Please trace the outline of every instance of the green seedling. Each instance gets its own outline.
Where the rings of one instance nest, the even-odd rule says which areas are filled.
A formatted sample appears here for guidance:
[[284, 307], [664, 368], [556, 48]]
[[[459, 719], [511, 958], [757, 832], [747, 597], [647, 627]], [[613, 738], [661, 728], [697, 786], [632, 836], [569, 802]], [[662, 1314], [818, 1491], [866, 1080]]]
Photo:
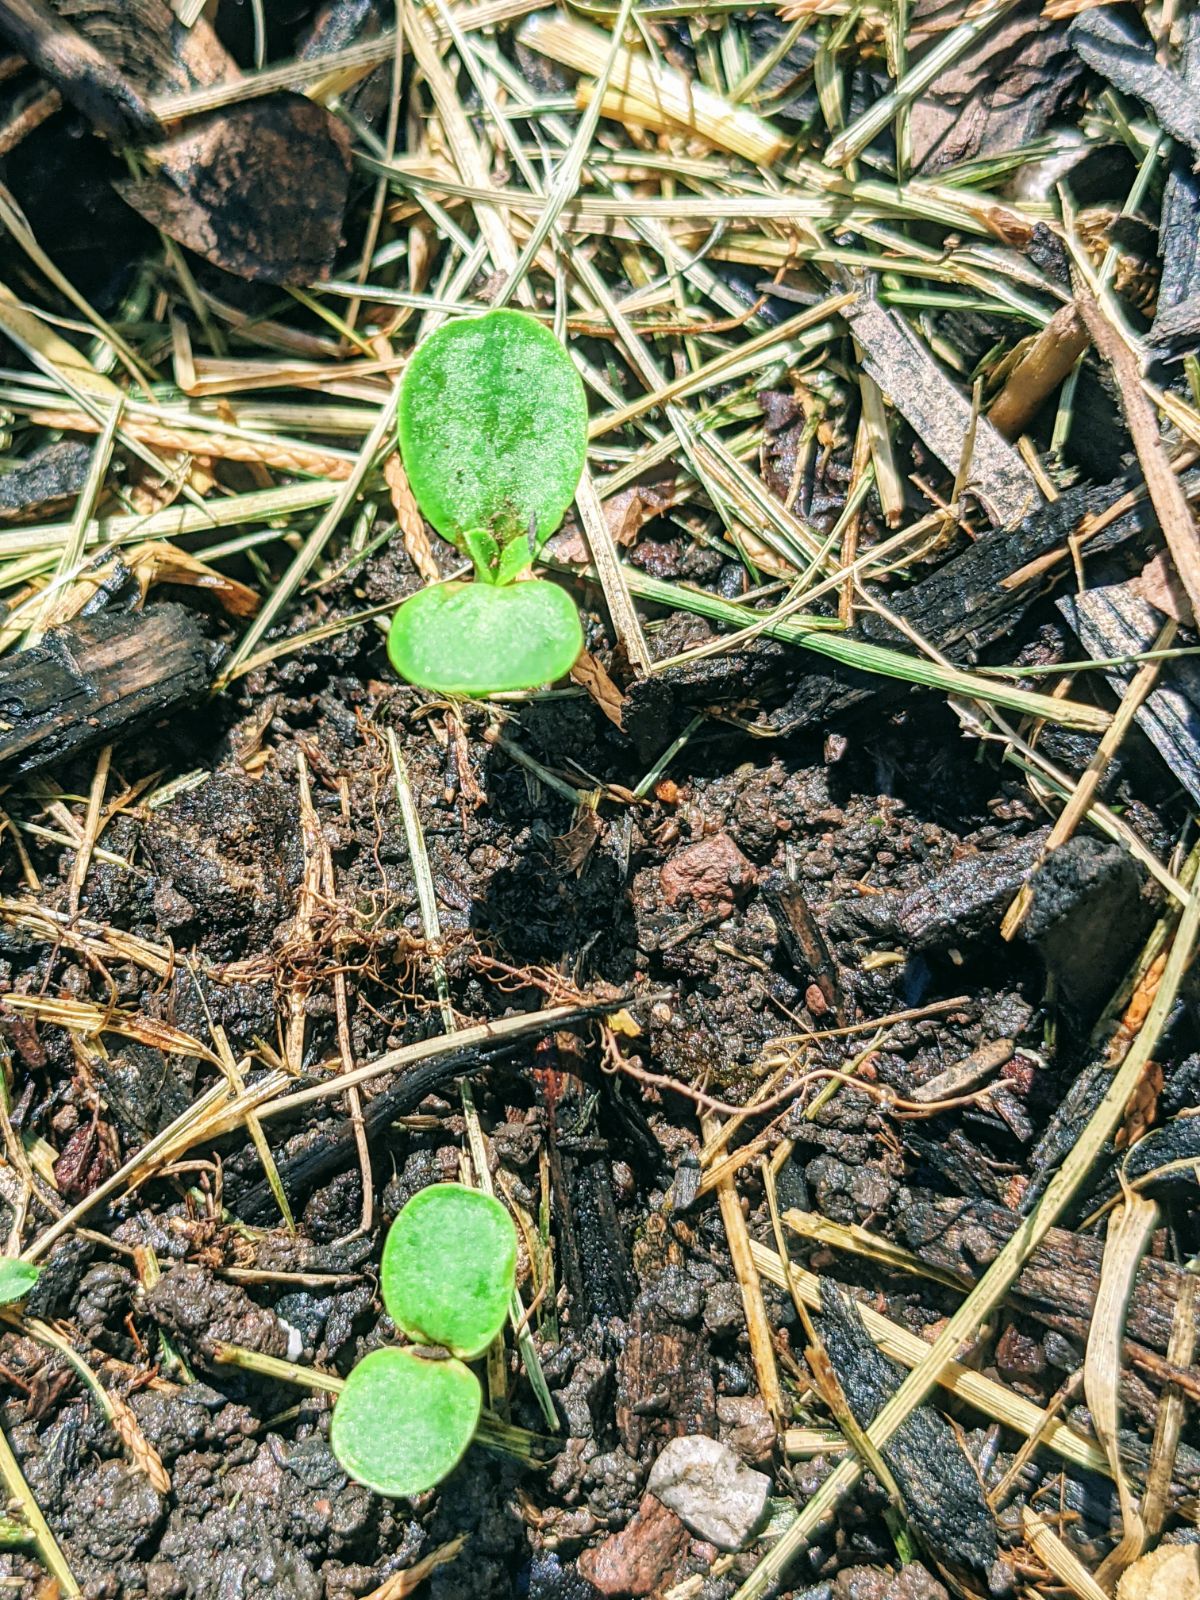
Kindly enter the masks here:
[[0, 1261], [0, 1304], [9, 1303], [22, 1299], [30, 1291], [40, 1275], [41, 1268], [22, 1260], [3, 1257]]
[[515, 1226], [502, 1205], [493, 1197], [454, 1183], [427, 1186], [407, 1202], [392, 1226], [383, 1253], [380, 1290], [392, 1321], [415, 1344], [372, 1351], [353, 1369], [335, 1407], [331, 1430], [332, 1451], [349, 1475], [382, 1495], [415, 1496], [435, 1486], [457, 1465], [475, 1433], [482, 1408], [481, 1384], [464, 1362], [480, 1355], [502, 1329], [514, 1291], [517, 1247]]
[[408, 681], [439, 692], [474, 694], [536, 687], [568, 672], [584, 645], [579, 614], [567, 593], [544, 579], [522, 579], [570, 505], [584, 468], [587, 437], [587, 405], [582, 383], [564, 347], [549, 330], [524, 313], [502, 310], [444, 325], [418, 347], [406, 370], [398, 406], [399, 443], [410, 485], [424, 517], [474, 563], [475, 581], [438, 583], [421, 591], [399, 607], [389, 630], [388, 654], [396, 670]]

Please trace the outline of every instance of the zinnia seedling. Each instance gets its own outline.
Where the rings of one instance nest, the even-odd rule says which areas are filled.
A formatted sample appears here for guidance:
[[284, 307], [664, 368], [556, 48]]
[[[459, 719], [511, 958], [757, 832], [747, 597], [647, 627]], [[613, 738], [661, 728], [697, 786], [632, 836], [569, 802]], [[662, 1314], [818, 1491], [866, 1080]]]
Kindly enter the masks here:
[[549, 330], [524, 313], [502, 310], [444, 325], [420, 345], [407, 366], [398, 407], [399, 442], [409, 482], [422, 513], [442, 535], [472, 559], [476, 581], [432, 584], [401, 605], [389, 630], [388, 654], [396, 670], [412, 683], [441, 692], [475, 694], [535, 687], [569, 672], [584, 643], [578, 611], [566, 592], [546, 580], [514, 581], [527, 572], [545, 540], [557, 529], [575, 494], [586, 456], [587, 408], [583, 385], [565, 349]]
[[514, 1289], [517, 1247], [515, 1226], [502, 1205], [489, 1195], [450, 1183], [428, 1186], [408, 1201], [393, 1224], [384, 1249], [381, 1274], [382, 1299], [395, 1325], [417, 1343], [373, 1351], [354, 1368], [337, 1402], [331, 1426], [331, 1447], [346, 1473], [379, 1493], [393, 1497], [417, 1495], [436, 1485], [457, 1465], [474, 1435], [482, 1405], [481, 1385], [464, 1362], [481, 1354], [502, 1329]]

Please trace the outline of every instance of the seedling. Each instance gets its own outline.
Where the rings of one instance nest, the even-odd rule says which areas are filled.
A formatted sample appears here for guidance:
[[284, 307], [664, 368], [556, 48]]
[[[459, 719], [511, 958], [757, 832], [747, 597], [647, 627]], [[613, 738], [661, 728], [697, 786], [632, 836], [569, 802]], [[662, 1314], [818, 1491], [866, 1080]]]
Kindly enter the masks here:
[[415, 1345], [380, 1349], [367, 1355], [352, 1371], [334, 1409], [330, 1440], [335, 1456], [349, 1475], [381, 1494], [396, 1497], [417, 1495], [435, 1486], [457, 1465], [476, 1431], [482, 1407], [480, 1383], [464, 1362], [480, 1355], [502, 1329], [514, 1289], [517, 1246], [515, 1226], [502, 1205], [492, 1196], [451, 1183], [431, 1185], [410, 1198], [393, 1224], [383, 1251], [381, 1293], [391, 1320]]
[[0, 1261], [0, 1304], [9, 1303], [22, 1299], [31, 1289], [40, 1275], [41, 1268], [22, 1260], [3, 1257]]
[[568, 509], [582, 474], [586, 454], [587, 408], [583, 385], [564, 347], [549, 330], [524, 313], [502, 310], [444, 325], [418, 347], [407, 367], [398, 405], [399, 442], [409, 482], [421, 511], [438, 532], [472, 559], [476, 581], [433, 584], [407, 600], [394, 615], [388, 638], [388, 656], [402, 678], [440, 692], [475, 694], [536, 687], [569, 672], [584, 644], [578, 611], [567, 593], [548, 580], [521, 579]]

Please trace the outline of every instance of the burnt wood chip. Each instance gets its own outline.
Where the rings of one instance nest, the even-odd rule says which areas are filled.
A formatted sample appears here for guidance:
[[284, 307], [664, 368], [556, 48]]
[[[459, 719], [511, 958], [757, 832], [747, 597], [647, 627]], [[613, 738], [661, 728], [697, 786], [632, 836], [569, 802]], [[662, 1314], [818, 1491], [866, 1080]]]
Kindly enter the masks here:
[[611, 1181], [612, 1157], [607, 1144], [600, 1153], [589, 1160], [563, 1154], [562, 1159], [571, 1196], [576, 1242], [584, 1286], [584, 1306], [607, 1328], [614, 1319], [627, 1317], [634, 1298], [634, 1284], [617, 1216]]
[[[899, 412], [951, 474], [959, 473], [972, 423], [971, 404], [901, 317], [865, 294], [842, 311], [862, 349], [862, 365]], [[1018, 453], [983, 416], [977, 417], [966, 484], [995, 524], [1012, 525], [1044, 503], [1034, 475]]]
[[1054, 1110], [1044, 1131], [1028, 1158], [1028, 1185], [1019, 1202], [1018, 1212], [1026, 1216], [1033, 1210], [1065, 1156], [1074, 1145], [1099, 1105], [1111, 1082], [1112, 1071], [1104, 1062], [1091, 1062], [1079, 1072]]
[[1041, 829], [989, 852], [980, 851], [962, 859], [907, 893], [878, 895], [836, 903], [825, 920], [829, 933], [836, 938], [857, 938], [865, 934], [900, 939], [914, 951], [961, 945], [994, 927], [1007, 903], [1028, 878], [1048, 837], [1049, 829]]
[[799, 885], [779, 874], [771, 874], [760, 884], [760, 893], [770, 912], [783, 946], [796, 972], [815, 983], [837, 1023], [843, 1026], [852, 1019], [854, 1009], [842, 984], [840, 970], [829, 949], [819, 925]]
[[0, 521], [12, 521], [46, 512], [73, 500], [83, 489], [91, 454], [89, 447], [79, 442], [63, 441], [46, 447], [36, 452], [0, 478]]
[[[999, 1556], [995, 1521], [985, 1501], [976, 1472], [950, 1427], [933, 1407], [922, 1404], [901, 1425], [880, 1452], [902, 1496], [909, 1524], [932, 1554], [953, 1567], [991, 1577]], [[855, 1420], [866, 1430], [908, 1374], [879, 1351], [863, 1325], [856, 1305], [839, 1285], [828, 1279], [821, 1279], [822, 1312], [814, 1321]]]
[[[1040, 505], [1011, 530], [998, 529], [977, 540], [904, 593], [884, 595], [889, 608], [954, 661], [972, 665], [986, 649], [1010, 637], [1023, 616], [1062, 575], [1069, 563], [1068, 541], [1087, 519], [1106, 513], [1132, 486], [1122, 478], [1101, 485], [1079, 485], [1064, 492], [1055, 503]], [[741, 701], [788, 677], [797, 685], [788, 700], [771, 713], [770, 722], [783, 734], [822, 726], [873, 701], [910, 692], [879, 676], [817, 660], [803, 652], [763, 638], [737, 651], [687, 664], [631, 685], [626, 703], [625, 726], [641, 754], [652, 760], [678, 731], [680, 708]], [[1153, 508], [1143, 499], [1087, 539], [1090, 555], [1110, 551], [1157, 528]], [[867, 640], [911, 651], [909, 641], [881, 616], [861, 612], [858, 633]], [[1059, 550], [1063, 560], [1009, 588], [1004, 580]], [[1200, 496], [1200, 469], [1182, 475], [1183, 491], [1193, 500]]]
[[1146, 874], [1125, 847], [1081, 833], [1054, 850], [1031, 878], [1032, 901], [1020, 934], [1036, 947], [1059, 986], [1059, 1002], [1080, 1035], [1090, 1027], [1127, 970], [1131, 943], [1135, 948], [1148, 932], [1155, 913], [1152, 904], [1141, 898]]
[[[1161, 208], [1158, 245], [1161, 271], [1157, 306], [1150, 336], [1159, 345], [1170, 349], [1179, 343], [1195, 344], [1200, 336], [1200, 179], [1186, 150], [1174, 150]], [[1194, 10], [1182, 23], [1184, 31], [1179, 67], [1181, 78], [1194, 102], [1200, 99], [1200, 10]]]
[[[976, 1282], [1021, 1223], [1021, 1217], [1009, 1207], [981, 1199], [926, 1198], [909, 1190], [896, 1212], [905, 1243], [924, 1262], [961, 1275], [969, 1282]], [[1029, 1258], [1013, 1287], [1013, 1299], [1041, 1324], [1085, 1342], [1099, 1285], [1104, 1239], [1053, 1227]], [[1186, 1274], [1172, 1262], [1145, 1256], [1139, 1264], [1127, 1314], [1126, 1336], [1130, 1343], [1163, 1356], [1167, 1351], [1179, 1295]], [[1200, 1310], [1193, 1314], [1200, 1335]]]
[[208, 690], [219, 652], [205, 637], [198, 616], [178, 604], [161, 604], [136, 614], [104, 611], [48, 633], [40, 644], [0, 662], [0, 766], [7, 776], [33, 771], [99, 741], [108, 741], [162, 718], [167, 712], [195, 701]]
[[1129, 1183], [1137, 1183], [1143, 1192], [1162, 1194], [1167, 1191], [1189, 1193], [1195, 1189], [1200, 1161], [1200, 1115], [1184, 1115], [1174, 1118], [1163, 1127], [1151, 1131], [1131, 1149], [1120, 1169]]
[[[397, 1118], [413, 1113], [424, 1099], [451, 1081], [479, 1071], [529, 1049], [532, 1035], [500, 1044], [463, 1049], [414, 1064], [404, 1070], [399, 1081], [375, 1093], [363, 1106], [363, 1123], [368, 1140], [377, 1141], [388, 1133]], [[358, 1160], [354, 1128], [340, 1115], [320, 1125], [316, 1138], [297, 1154], [277, 1158], [278, 1174], [290, 1198], [302, 1197], [323, 1180]], [[272, 1189], [263, 1179], [234, 1196], [232, 1203], [239, 1217], [248, 1221], [261, 1220], [278, 1212]], [[555, 1029], [567, 1031], [601, 1013], [596, 1008], [580, 1007], [577, 1015], [554, 1021]]]
[[[890, 609], [956, 662], [972, 664], [984, 650], [1011, 635], [1023, 616], [1061, 575], [1068, 561], [1068, 540], [1087, 516], [1099, 516], [1115, 504], [1131, 487], [1124, 478], [1106, 484], [1077, 486], [1064, 492], [1056, 502], [1039, 507], [1012, 530], [993, 530], [904, 593], [885, 596]], [[902, 693], [891, 680], [823, 663], [805, 672], [792, 698], [771, 717], [783, 733], [821, 726], [883, 695]], [[1111, 550], [1157, 527], [1153, 509], [1143, 500], [1088, 539], [1087, 548], [1090, 554]], [[871, 641], [910, 650], [909, 642], [882, 618], [867, 612], [860, 615], [859, 634]], [[1064, 560], [1010, 589], [1004, 581], [1031, 563], [1060, 550]], [[1193, 499], [1200, 494], [1200, 470], [1183, 474], [1184, 491]]]
[[[1200, 666], [1193, 657], [1163, 663], [1157, 685], [1136, 714], [1136, 721], [1154, 745], [1166, 764], [1195, 801], [1200, 802]], [[1139, 596], [1129, 583], [1097, 587], [1056, 601], [1059, 609], [1073, 627], [1088, 655], [1098, 661], [1151, 649], [1163, 623], [1163, 613]], [[1122, 694], [1138, 667], [1131, 665], [1108, 670], [1104, 675], [1116, 693]]]
[[[363, 1107], [363, 1126], [369, 1141], [378, 1141], [399, 1117], [412, 1114], [424, 1099], [452, 1080], [481, 1070], [505, 1052], [484, 1055], [476, 1049], [458, 1051], [418, 1064], [404, 1073], [400, 1081], [374, 1095]], [[296, 1154], [277, 1158], [276, 1167], [285, 1192], [294, 1203], [304, 1198], [317, 1184], [356, 1161], [357, 1146], [353, 1127], [340, 1117], [321, 1124], [315, 1136]], [[237, 1215], [248, 1222], [264, 1221], [279, 1212], [271, 1186], [262, 1179], [231, 1200]]]
[[952, 1189], [960, 1195], [1001, 1202], [1005, 1194], [1004, 1182], [980, 1147], [969, 1139], [961, 1129], [953, 1129], [932, 1139], [913, 1132], [906, 1132], [904, 1142], [906, 1154], [923, 1183], [932, 1183]]
[[[1083, 485], [1068, 490], [1056, 501], [1037, 510], [1012, 531], [992, 533], [976, 541], [903, 594], [889, 599], [890, 609], [959, 662], [975, 662], [981, 651], [1011, 634], [1016, 621], [1065, 570], [1061, 564], [1013, 588], [1004, 588], [1005, 580], [1028, 565], [1062, 548], [1065, 562], [1068, 540], [1087, 518], [1100, 516], [1132, 487], [1126, 479], [1118, 479], [1103, 485]], [[1087, 540], [1088, 556], [1109, 550], [1158, 526], [1153, 509], [1144, 499]], [[898, 642], [900, 636], [882, 619], [868, 614], [861, 620], [864, 636], [879, 643]], [[1200, 473], [1184, 474], [1183, 485], [1190, 498], [1200, 493]]]
[[1143, 28], [1107, 10], [1095, 9], [1079, 15], [1071, 26], [1070, 42], [1082, 61], [1123, 92], [1141, 101], [1153, 112], [1162, 130], [1189, 145], [1200, 156], [1200, 100], [1178, 72], [1157, 62], [1154, 45]]

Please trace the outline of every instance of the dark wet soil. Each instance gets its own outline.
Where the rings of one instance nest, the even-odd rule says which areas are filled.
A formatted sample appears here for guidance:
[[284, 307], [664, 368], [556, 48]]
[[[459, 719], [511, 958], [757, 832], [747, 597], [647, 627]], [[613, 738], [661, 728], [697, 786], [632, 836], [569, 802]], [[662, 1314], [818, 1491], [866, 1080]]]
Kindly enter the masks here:
[[[791, 1147], [777, 1174], [780, 1201], [903, 1239], [903, 1218], [920, 1196], [1019, 1202], [1031, 1142], [1059, 1100], [1077, 1052], [1047, 1049], [1048, 1028], [1079, 1032], [1097, 1006], [1095, 968], [1132, 950], [1079, 952], [1053, 930], [1096, 894], [1141, 925], [1154, 901], [1136, 869], [1081, 850], [1041, 891], [1030, 939], [1003, 946], [996, 925], [1045, 835], [1029, 793], [959, 736], [948, 712], [914, 695], [810, 737], [762, 737], [707, 719], [641, 803], [630, 793], [692, 713], [671, 703], [635, 743], [579, 694], [509, 707], [502, 737], [579, 789], [602, 789], [596, 810], [576, 811], [494, 741], [499, 714], [468, 708], [459, 719], [391, 680], [371, 634], [358, 633], [245, 680], [234, 696], [118, 752], [121, 775], [195, 772], [194, 783], [154, 809], [134, 805], [110, 825], [85, 887], [83, 914], [177, 952], [166, 978], [7, 928], [0, 977], [5, 992], [105, 1000], [208, 1044], [219, 1026], [236, 1060], [277, 1048], [290, 992], [303, 995], [305, 1072], [338, 1057], [334, 969], [347, 973], [350, 1047], [358, 1063], [440, 1031], [432, 970], [383, 738], [395, 729], [423, 820], [455, 1010], [476, 1021], [539, 1004], [552, 972], [580, 991], [627, 995], [641, 1032], [627, 1044], [635, 1065], [739, 1103], [777, 1060], [779, 1038], [864, 1023], [864, 1032], [809, 1043], [809, 1063], [844, 1065], [874, 1039], [869, 1081], [906, 1099], [970, 1054], [1007, 1041], [1001, 1085], [990, 1103], [899, 1124], [876, 1099], [844, 1087], [811, 1119], [799, 1099], [773, 1126]], [[700, 1135], [689, 1100], [603, 1072], [599, 1035], [590, 1027], [522, 1045], [472, 1076], [498, 1186], [529, 1219], [549, 1200], [558, 1280], [533, 1322], [561, 1433], [535, 1470], [478, 1445], [443, 1489], [415, 1504], [386, 1502], [346, 1479], [327, 1447], [330, 1399], [216, 1362], [220, 1341], [342, 1373], [390, 1333], [375, 1288], [382, 1229], [412, 1192], [458, 1171], [464, 1124], [451, 1072], [374, 1130], [375, 1227], [360, 1235], [361, 1179], [340, 1102], [322, 1099], [268, 1128], [300, 1232], [283, 1231], [252, 1144], [240, 1133], [196, 1147], [193, 1162], [86, 1218], [93, 1232], [56, 1246], [29, 1310], [63, 1327], [133, 1414], [172, 1482], [159, 1494], [60, 1358], [14, 1331], [0, 1337], [5, 1431], [88, 1597], [336, 1600], [373, 1593], [390, 1575], [465, 1533], [465, 1552], [426, 1579], [435, 1600], [595, 1595], [574, 1560], [633, 1517], [656, 1451], [679, 1432], [717, 1435], [770, 1471], [782, 1500], [811, 1492], [831, 1462], [774, 1459], [721, 1216], [711, 1196], [696, 1197]], [[218, 1076], [211, 1058], [113, 1032], [80, 1037], [41, 1020], [8, 1022], [18, 1126], [58, 1153], [63, 1200], [76, 1201], [174, 1119]], [[882, 1493], [869, 1478], [828, 1542], [803, 1561], [795, 1595], [907, 1599], [943, 1592], [919, 1565], [897, 1577]], [[964, 1412], [958, 1442], [966, 1516], [947, 1539], [909, 1508], [925, 1564], [987, 1573], [1005, 1540], [970, 1485], [996, 1481], [1014, 1444]], [[796, 1241], [796, 1259], [870, 1289], [871, 1304], [924, 1334], [955, 1301], [951, 1291]], [[1001, 1376], [1043, 1400], [1080, 1356], [1067, 1338], [1033, 1326], [1010, 1330]], [[337, 889], [303, 927], [297, 921], [305, 863], [297, 763], [303, 754]], [[739, 1554], [713, 1574], [714, 1551], [691, 1538], [671, 1578], [705, 1600], [729, 1595], [754, 1558]], [[764, 1287], [786, 1381], [802, 1397], [804, 1337], [790, 1299]], [[1078, 1485], [1080, 1539], [1104, 1540], [1112, 1506], [1095, 1481]], [[43, 905], [61, 909], [72, 855], [36, 850]], [[527, 1381], [512, 1367], [507, 1401], [512, 1422], [546, 1433]], [[754, 1235], [769, 1241], [760, 1173], [750, 1163], [739, 1179]], [[843, 1374], [862, 1422], [887, 1391], [885, 1376]], [[39, 1594], [36, 1566], [15, 1552], [0, 1556], [20, 1595]], [[397, 578], [374, 570], [334, 601], [349, 607]], [[1071, 1004], [1046, 1004], [1049, 970]], [[366, 1086], [367, 1102], [397, 1089], [387, 1078]], [[875, 1031], [871, 1020], [937, 1008]], [[61, 781], [86, 788], [84, 761]], [[1027, 1468], [1026, 1492], [1054, 1463]]]
[[[769, 644], [668, 673], [631, 692], [623, 732], [580, 692], [456, 712], [394, 682], [376, 634], [362, 628], [254, 673], [217, 701], [116, 749], [121, 780], [188, 778], [160, 803], [133, 802], [107, 826], [80, 903], [86, 927], [114, 927], [151, 942], [161, 966], [3, 921], [0, 995], [66, 997], [94, 1007], [95, 1026], [70, 1033], [42, 1010], [5, 1012], [15, 1127], [52, 1153], [58, 1206], [79, 1202], [219, 1081], [217, 1030], [251, 1085], [292, 1049], [300, 1072], [320, 1077], [346, 1048], [357, 1064], [441, 1032], [434, 971], [386, 747], [394, 730], [424, 827], [451, 1000], [464, 1022], [531, 1010], [564, 992], [624, 999], [638, 1031], [617, 1036], [632, 1068], [740, 1105], [780, 1063], [858, 1071], [869, 1092], [841, 1086], [808, 1115], [819, 1082], [741, 1129], [733, 1146], [767, 1132], [780, 1204], [866, 1227], [947, 1268], [948, 1251], [913, 1223], [949, 1203], [1017, 1210], [1050, 1168], [1041, 1140], [1089, 1055], [1087, 1036], [1156, 913], [1156, 890], [1123, 850], [1082, 837], [1038, 875], [1025, 936], [1005, 945], [998, 922], [1045, 844], [1046, 818], [1017, 774], [963, 738], [949, 709], [927, 696], [889, 693], [811, 731], [787, 733], [806, 686], [797, 657]], [[761, 1398], [721, 1212], [701, 1180], [697, 1107], [683, 1094], [612, 1071], [612, 1038], [590, 1024], [365, 1084], [375, 1222], [364, 1236], [359, 1159], [340, 1097], [265, 1124], [299, 1232], [288, 1235], [246, 1130], [198, 1142], [183, 1162], [89, 1215], [51, 1251], [28, 1312], [62, 1328], [132, 1415], [171, 1480], [164, 1494], [59, 1356], [14, 1330], [0, 1336], [5, 1432], [89, 1600], [145, 1595], [163, 1600], [349, 1600], [465, 1534], [465, 1548], [424, 1580], [431, 1600], [581, 1600], [597, 1592], [575, 1562], [635, 1517], [654, 1455], [676, 1434], [719, 1436], [773, 1477], [778, 1511], [812, 1493], [833, 1460], [781, 1457]], [[346, 1479], [327, 1446], [330, 1397], [221, 1363], [221, 1343], [341, 1374], [393, 1332], [376, 1294], [382, 1231], [412, 1192], [459, 1173], [465, 1130], [456, 1077], [470, 1074], [497, 1186], [535, 1234], [546, 1217], [556, 1273], [532, 1320], [560, 1431], [554, 1439], [512, 1354], [503, 1408], [540, 1438], [533, 1466], [478, 1444], [443, 1488], [414, 1504], [385, 1501]], [[1018, 1440], [953, 1407], [951, 1423], [922, 1411], [891, 1467], [912, 1492], [927, 1454], [951, 1454], [957, 1503], [915, 1495], [907, 1510], [917, 1561], [899, 1570], [886, 1493], [870, 1476], [785, 1592], [813, 1600], [931, 1600], [962, 1578], [1004, 1592], [1012, 1517], [997, 1524], [979, 1494], [1000, 1481]], [[1005, 1312], [980, 1360], [1021, 1393], [1043, 1403], [1081, 1360], [1078, 1324]], [[795, 1238], [794, 1259], [839, 1280], [910, 1331], [928, 1336], [958, 1300], [954, 1290]], [[1053, 1488], [1077, 1514], [1070, 1536], [1092, 1557], [1116, 1514], [1108, 1484], [1035, 1456], [1016, 1492]], [[1105, 793], [1160, 853], [1183, 817], [1156, 768], [1133, 751]], [[649, 1591], [724, 1600], [754, 1564], [754, 1550], [727, 1559], [689, 1535]], [[828, 1425], [811, 1398], [803, 1331], [790, 1298], [766, 1283], [764, 1299], [796, 1425]], [[852, 1410], [865, 1422], [896, 1381], [842, 1313], [828, 1350]], [[322, 597], [325, 619], [414, 584], [404, 554], [388, 547]], [[991, 1096], [917, 1121], [893, 1115], [965, 1068], [991, 1061]], [[74, 852], [30, 838], [42, 907], [65, 912]], [[737, 1178], [752, 1237], [773, 1242], [757, 1155]], [[1144, 1451], [1155, 1411], [1149, 1377], [1129, 1375], [1131, 1449]], [[1166, 1104], [1188, 1104], [1185, 1013], [1166, 1052]], [[673, 617], [651, 632], [662, 657], [702, 638], [705, 625]], [[0, 1555], [16, 1595], [40, 1595], [40, 1569], [19, 1550]], [[637, 786], [704, 705], [715, 707], [639, 800]], [[66, 793], [86, 793], [92, 768], [84, 755], [55, 771]], [[1092, 749], [1083, 739], [1057, 744], [1054, 759], [1079, 771]], [[301, 760], [311, 788], [316, 833], [302, 830]], [[4, 893], [22, 893], [18, 857], [3, 856]], [[590, 644], [620, 678], [599, 620]]]

